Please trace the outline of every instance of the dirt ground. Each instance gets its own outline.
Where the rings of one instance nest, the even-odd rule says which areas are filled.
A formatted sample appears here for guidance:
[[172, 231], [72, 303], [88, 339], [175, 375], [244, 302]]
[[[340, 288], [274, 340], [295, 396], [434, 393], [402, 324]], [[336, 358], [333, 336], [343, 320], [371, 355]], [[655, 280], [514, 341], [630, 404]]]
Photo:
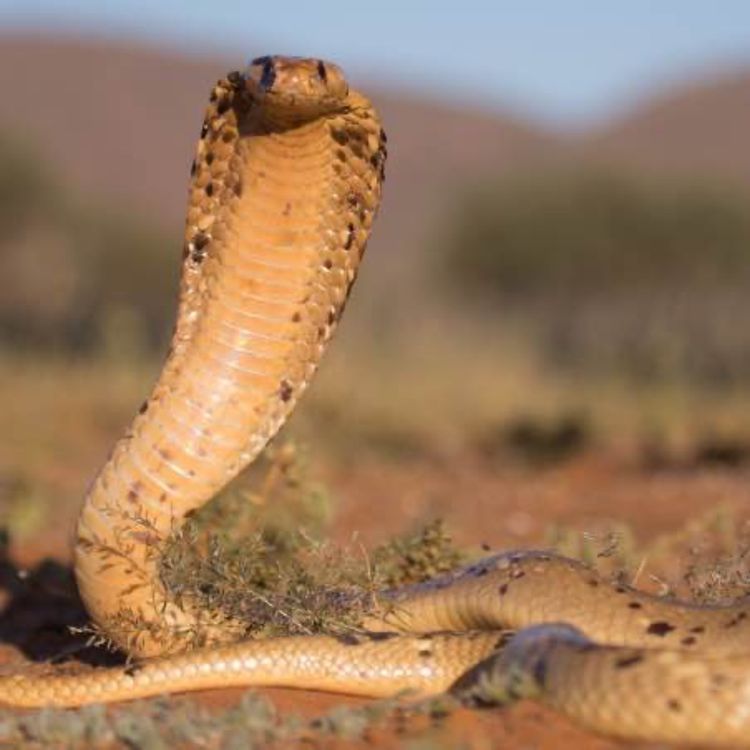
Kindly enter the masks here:
[[[625, 530], [639, 542], [630, 552], [646, 564], [638, 583], [654, 583], [647, 574], [653, 566], [645, 551], [654, 539], [687, 539], [685, 550], [701, 543], [701, 533], [720, 522], [730, 547], [744, 520], [750, 517], [750, 484], [747, 469], [675, 466], [653, 470], [643, 469], [636, 460], [589, 453], [552, 468], [493, 465], [474, 457], [404, 463], [374, 461], [326, 470], [323, 479], [339, 503], [333, 531], [337, 541], [351, 542], [354, 534], [367, 547], [437, 516], [443, 517], [460, 544], [494, 549], [538, 546], [567, 539], [586, 539], [605, 546], [607, 532]], [[500, 747], [549, 749], [618, 747], [622, 744], [586, 733], [550, 711], [528, 702], [500, 710], [475, 711], [459, 710], [440, 720], [395, 715], [366, 730], [362, 740], [327, 738], [312, 732], [303, 743], [307, 746], [344, 747], [481, 748]], [[71, 645], [64, 624], [81, 621], [82, 616], [65, 592], [68, 520], [22, 543], [12, 544], [9, 557], [3, 565], [0, 637], [9, 644], [2, 651], [5, 663], [24, 658], [23, 654], [46, 659]], [[291, 712], [312, 719], [342, 706], [356, 708], [368, 704], [360, 699], [289, 690], [265, 690], [280, 716]], [[174, 702], [195, 701], [217, 715], [238, 704], [245, 691], [235, 689], [169, 699]], [[685, 562], [669, 557], [654, 563], [660, 581], [678, 577]], [[14, 575], [13, 566], [25, 567], [27, 575], [21, 584]], [[39, 562], [52, 558], [63, 566]]]

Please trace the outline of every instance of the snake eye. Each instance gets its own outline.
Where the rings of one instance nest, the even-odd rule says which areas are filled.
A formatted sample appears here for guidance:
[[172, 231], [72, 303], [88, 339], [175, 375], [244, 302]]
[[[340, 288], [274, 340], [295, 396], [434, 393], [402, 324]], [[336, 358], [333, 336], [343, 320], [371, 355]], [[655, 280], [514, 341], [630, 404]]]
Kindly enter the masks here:
[[262, 73], [260, 81], [260, 85], [267, 91], [272, 88], [276, 77], [275, 67], [272, 60], [269, 57], [263, 64]]
[[273, 57], [269, 56], [261, 56], [253, 59], [250, 64], [252, 68], [260, 68], [260, 78], [256, 79], [260, 88], [266, 91], [270, 91], [273, 86], [276, 79], [276, 67]]

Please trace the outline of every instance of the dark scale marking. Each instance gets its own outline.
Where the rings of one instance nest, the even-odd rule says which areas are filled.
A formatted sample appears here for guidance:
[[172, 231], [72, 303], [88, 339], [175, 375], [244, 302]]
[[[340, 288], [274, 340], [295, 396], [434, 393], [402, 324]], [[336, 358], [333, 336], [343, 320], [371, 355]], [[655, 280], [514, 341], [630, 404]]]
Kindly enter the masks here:
[[618, 658], [615, 662], [615, 667], [619, 669], [623, 669], [631, 667], [636, 665], [640, 663], [644, 660], [643, 656], [639, 654], [633, 654], [635, 655]]
[[231, 99], [228, 97], [226, 97], [220, 101], [217, 106], [216, 110], [218, 115], [222, 115], [226, 113], [230, 109], [231, 105]]
[[148, 401], [144, 401], [140, 407], [139, 410], [139, 414], [145, 414], [148, 410], [149, 406]]
[[665, 621], [657, 621], [652, 623], [647, 627], [646, 632], [651, 635], [655, 635], [659, 637], [665, 637], [669, 633], [675, 630], [676, 627]]
[[426, 649], [421, 649], [418, 651], [418, 655], [423, 658], [427, 658], [432, 657], [433, 653], [430, 649], [424, 648]]
[[327, 72], [326, 67], [323, 61], [319, 60], [317, 64], [317, 73], [322, 82], [327, 82]]
[[347, 229], [348, 232], [346, 240], [344, 244], [344, 249], [348, 250], [351, 248], [354, 241], [355, 233], [355, 228], [353, 223], [349, 223]]
[[282, 212], [283, 216], [287, 217], [291, 214], [292, 206], [291, 202], [286, 202], [285, 206]]
[[685, 646], [690, 646], [694, 645], [697, 641], [697, 639], [693, 636], [687, 636], [681, 640], [681, 644]]
[[636, 601], [633, 601], [628, 604], [628, 608], [636, 610], [642, 608], [642, 604], [641, 603]]
[[508, 589], [508, 585], [507, 583], [503, 583], [499, 588], [498, 590], [500, 595], [503, 596], [507, 593]]
[[348, 134], [344, 131], [340, 130], [336, 130], [332, 132], [332, 137], [334, 141], [340, 145], [344, 145], [348, 143], [349, 138]]
[[671, 711], [676, 712], [682, 712], [682, 704], [676, 699], [669, 699], [667, 702], [667, 706]]
[[291, 398], [293, 394], [293, 389], [291, 384], [285, 379], [281, 381], [279, 392], [280, 399], [284, 402], [288, 402]]
[[213, 184], [214, 183], [210, 182], [205, 186], [205, 194], [209, 197], [213, 196], [214, 189]]
[[203, 232], [197, 232], [194, 236], [192, 241], [195, 246], [197, 250], [203, 250], [210, 240], [209, 236]]
[[205, 161], [207, 165], [211, 165], [213, 163], [214, 159], [214, 153], [210, 151], [206, 153], [205, 157]]
[[725, 624], [725, 628], [730, 628], [734, 627], [744, 620], [747, 616], [745, 612], [739, 612], [736, 616], [731, 619]]
[[130, 487], [127, 493], [127, 500], [132, 503], [135, 503], [138, 499], [141, 491], [143, 487], [140, 481], [134, 481]]
[[227, 75], [227, 79], [230, 84], [235, 88], [239, 88], [245, 85], [245, 78], [243, 74], [238, 71], [232, 71]]
[[362, 639], [355, 635], [351, 633], [344, 633], [336, 636], [336, 640], [340, 643], [347, 646], [354, 646], [361, 645]]
[[330, 259], [326, 259], [323, 264], [325, 269], [330, 271], [333, 267], [333, 261]]
[[204, 121], [201, 128], [200, 135], [200, 139], [204, 139], [208, 133], [209, 127], [208, 122]]
[[210, 237], [203, 232], [198, 231], [194, 236], [192, 240], [188, 245], [191, 260], [196, 264], [200, 264], [205, 259], [207, 252], [206, 248], [210, 241]]
[[[399, 637], [398, 633], [387, 631], [373, 631], [366, 634], [370, 641], [379, 642], [390, 640], [394, 638]], [[426, 639], [428, 636], [421, 636], [422, 639]]]
[[329, 310], [327, 320], [329, 326], [332, 326], [336, 321], [336, 314], [335, 310]]
[[502, 634], [494, 644], [494, 649], [499, 649], [504, 648], [511, 639], [516, 633], [512, 631], [507, 631]]
[[301, 315], [298, 311], [293, 314], [291, 319], [293, 323], [294, 322], [297, 323], [301, 321]]
[[689, 632], [696, 634], [701, 634], [705, 633], [705, 627], [703, 626], [696, 626], [692, 628], [691, 628]]
[[197, 163], [195, 159], [194, 159], [191, 164], [190, 171], [190, 177], [194, 176], [197, 170]]
[[222, 141], [225, 143], [229, 143], [234, 140], [235, 136], [234, 132], [231, 130], [225, 130], [222, 135]]
[[629, 592], [628, 591], [628, 589], [622, 586], [618, 586], [615, 588], [615, 592], [620, 594]]
[[233, 191], [238, 198], [242, 196], [243, 190], [243, 184], [241, 180], [242, 179], [238, 179], [233, 186]]
[[317, 334], [319, 339], [323, 339], [325, 337], [326, 333], [326, 328], [323, 326], [319, 326], [317, 329]]
[[600, 583], [597, 579], [591, 579], [588, 581], [588, 585], [592, 587], [598, 587]]

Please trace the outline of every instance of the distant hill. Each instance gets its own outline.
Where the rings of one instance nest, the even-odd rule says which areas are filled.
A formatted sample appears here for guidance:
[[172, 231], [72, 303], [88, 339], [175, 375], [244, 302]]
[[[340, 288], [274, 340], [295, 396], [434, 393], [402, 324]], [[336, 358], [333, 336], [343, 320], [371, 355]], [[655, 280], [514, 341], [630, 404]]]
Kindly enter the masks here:
[[725, 72], [673, 87], [638, 104], [623, 116], [584, 137], [585, 153], [592, 158], [630, 167], [641, 172], [682, 176], [697, 176], [710, 175], [750, 186], [750, 69]]

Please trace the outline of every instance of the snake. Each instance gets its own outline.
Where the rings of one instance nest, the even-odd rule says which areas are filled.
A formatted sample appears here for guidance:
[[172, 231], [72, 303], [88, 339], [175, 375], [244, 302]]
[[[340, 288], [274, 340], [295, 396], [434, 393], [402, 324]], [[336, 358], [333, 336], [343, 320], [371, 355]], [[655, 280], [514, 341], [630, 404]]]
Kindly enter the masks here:
[[372, 102], [350, 87], [340, 67], [318, 59], [264, 55], [221, 79], [212, 89], [191, 169], [178, 312], [169, 351], [155, 386], [89, 488], [79, 516], [74, 543], [74, 570], [81, 598], [96, 628], [133, 659], [124, 665], [77, 672], [19, 670], [0, 676], [0, 703], [12, 706], [77, 706], [228, 686], [282, 686], [372, 696], [456, 694], [486, 701], [529, 697], [548, 705], [590, 729], [621, 738], [750, 747], [750, 600], [714, 607], [658, 597], [606, 579], [581, 562], [548, 551], [526, 550], [499, 553], [428, 581], [383, 591], [354, 635], [294, 635], [258, 640], [243, 638], [243, 625], [170, 594], [158, 571], [163, 542], [258, 455], [278, 431], [309, 384], [346, 305], [380, 203], [388, 141]]

